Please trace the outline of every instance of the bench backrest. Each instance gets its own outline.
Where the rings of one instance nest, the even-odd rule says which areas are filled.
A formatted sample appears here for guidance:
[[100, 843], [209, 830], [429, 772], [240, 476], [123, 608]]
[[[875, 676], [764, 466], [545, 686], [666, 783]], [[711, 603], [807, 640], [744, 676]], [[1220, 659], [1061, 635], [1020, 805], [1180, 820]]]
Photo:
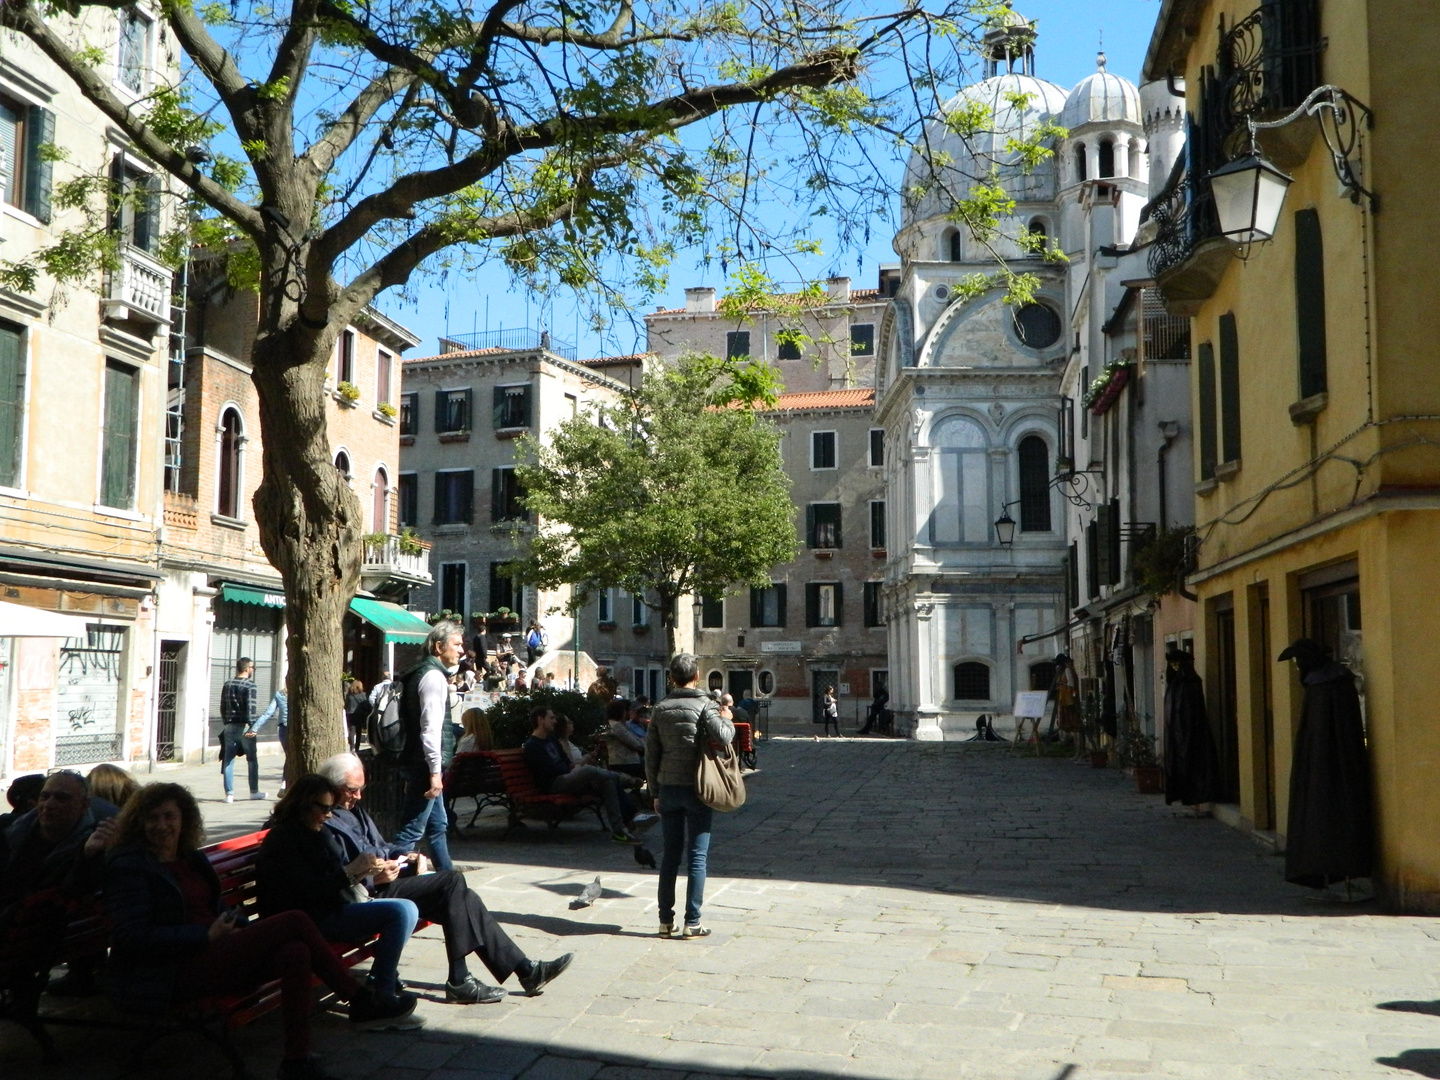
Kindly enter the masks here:
[[444, 779], [444, 784], [446, 795], [455, 798], [486, 793], [497, 793], [504, 789], [504, 779], [493, 753], [489, 751], [473, 751], [455, 755]]
[[520, 748], [510, 748], [483, 752], [492, 756], [498, 766], [507, 791], [512, 798], [518, 801], [543, 799], [544, 794], [537, 785]]
[[268, 830], [262, 830], [207, 846], [201, 849], [215, 870], [221, 882], [223, 903], [242, 909], [251, 918], [259, 917], [256, 884], [256, 859], [261, 844]]

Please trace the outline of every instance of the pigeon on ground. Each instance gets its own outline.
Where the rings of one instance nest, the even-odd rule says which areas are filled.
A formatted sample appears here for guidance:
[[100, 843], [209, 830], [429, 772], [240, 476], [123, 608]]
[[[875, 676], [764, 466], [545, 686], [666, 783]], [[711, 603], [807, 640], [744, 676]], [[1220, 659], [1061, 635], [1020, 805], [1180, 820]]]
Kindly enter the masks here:
[[603, 890], [598, 874], [593, 882], [583, 888], [576, 901], [576, 906], [583, 907], [591, 906], [602, 894]]
[[655, 869], [657, 864], [653, 855], [648, 849], [643, 846], [637, 846], [633, 849], [635, 860], [640, 866]]

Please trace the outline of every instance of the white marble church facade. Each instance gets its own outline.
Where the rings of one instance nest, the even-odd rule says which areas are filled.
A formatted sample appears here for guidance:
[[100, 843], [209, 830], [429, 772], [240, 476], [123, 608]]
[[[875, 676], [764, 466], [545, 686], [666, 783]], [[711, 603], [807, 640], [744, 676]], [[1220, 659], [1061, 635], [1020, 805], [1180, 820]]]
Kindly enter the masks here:
[[[881, 592], [887, 621], [891, 702], [899, 732], [930, 740], [968, 738], [980, 714], [991, 714], [1002, 733], [1008, 726], [1015, 691], [1047, 687], [1064, 635], [1044, 638], [1019, 651], [1020, 640], [1065, 626], [1068, 541], [1064, 500], [1050, 481], [1071, 466], [1067, 460], [1076, 408], [1061, 396], [1061, 378], [1076, 341], [1073, 314], [1083, 303], [1087, 264], [1099, 249], [1119, 246], [1133, 236], [1145, 198], [1148, 164], [1137, 89], [1102, 67], [1070, 92], [1034, 76], [1033, 30], [1014, 13], [987, 37], [987, 79], [964, 90], [947, 105], [947, 111], [979, 100], [994, 111], [994, 130], [964, 141], [936, 121], [929, 131], [930, 159], [949, 163], [935, 171], [918, 154], [907, 170], [907, 191], [927, 190], [908, 200], [894, 245], [902, 260], [900, 283], [881, 326], [875, 422], [885, 430], [885, 479], [889, 535], [910, 541], [891, 544]], [[961, 300], [955, 287], [974, 275], [994, 272], [994, 256], [949, 219], [955, 197], [968, 193], [967, 176], [987, 173], [993, 160], [1016, 207], [1009, 231], [1030, 230], [1063, 249], [1069, 262], [1049, 262], [1006, 243], [1000, 254], [1040, 281], [1032, 304], [1007, 307], [999, 290]], [[1027, 136], [1048, 118], [1070, 129], [1051, 158], [1027, 175], [1007, 163], [1006, 141], [1013, 135]], [[1013, 545], [1000, 545], [994, 523], [1005, 512], [1016, 521]], [[1024, 108], [1013, 105], [1016, 92], [1030, 97]]]

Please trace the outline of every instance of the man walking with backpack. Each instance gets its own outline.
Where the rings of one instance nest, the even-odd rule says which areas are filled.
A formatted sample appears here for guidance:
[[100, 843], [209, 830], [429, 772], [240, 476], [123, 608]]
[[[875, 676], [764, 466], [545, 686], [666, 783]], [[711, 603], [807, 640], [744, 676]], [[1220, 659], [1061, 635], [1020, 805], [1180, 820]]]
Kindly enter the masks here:
[[443, 771], [454, 753], [455, 737], [450, 718], [449, 677], [457, 670], [460, 658], [464, 655], [464, 636], [461, 624], [447, 620], [436, 624], [425, 641], [426, 659], [405, 676], [398, 705], [404, 733], [403, 746], [399, 751], [400, 771], [406, 788], [400, 818], [402, 824], [393, 841], [396, 849], [412, 852], [422, 837], [429, 841], [432, 862], [438, 870], [453, 870], [447, 839], [448, 820], [443, 798]]
[[237, 662], [235, 676], [224, 683], [221, 691], [220, 708], [223, 724], [221, 732], [221, 764], [226, 803], [233, 803], [233, 777], [235, 757], [244, 755], [248, 760], [250, 799], [263, 800], [267, 795], [259, 790], [259, 774], [255, 722], [256, 686], [253, 680], [254, 664], [249, 657], [241, 657]]

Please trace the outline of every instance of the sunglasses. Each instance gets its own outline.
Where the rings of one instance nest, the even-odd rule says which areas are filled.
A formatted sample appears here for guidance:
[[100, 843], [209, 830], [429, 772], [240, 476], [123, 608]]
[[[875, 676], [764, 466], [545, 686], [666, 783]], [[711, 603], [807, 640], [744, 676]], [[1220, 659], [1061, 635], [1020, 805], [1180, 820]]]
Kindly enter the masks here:
[[322, 802], [317, 800], [311, 803], [311, 809], [319, 811], [326, 817], [334, 813], [334, 802]]

